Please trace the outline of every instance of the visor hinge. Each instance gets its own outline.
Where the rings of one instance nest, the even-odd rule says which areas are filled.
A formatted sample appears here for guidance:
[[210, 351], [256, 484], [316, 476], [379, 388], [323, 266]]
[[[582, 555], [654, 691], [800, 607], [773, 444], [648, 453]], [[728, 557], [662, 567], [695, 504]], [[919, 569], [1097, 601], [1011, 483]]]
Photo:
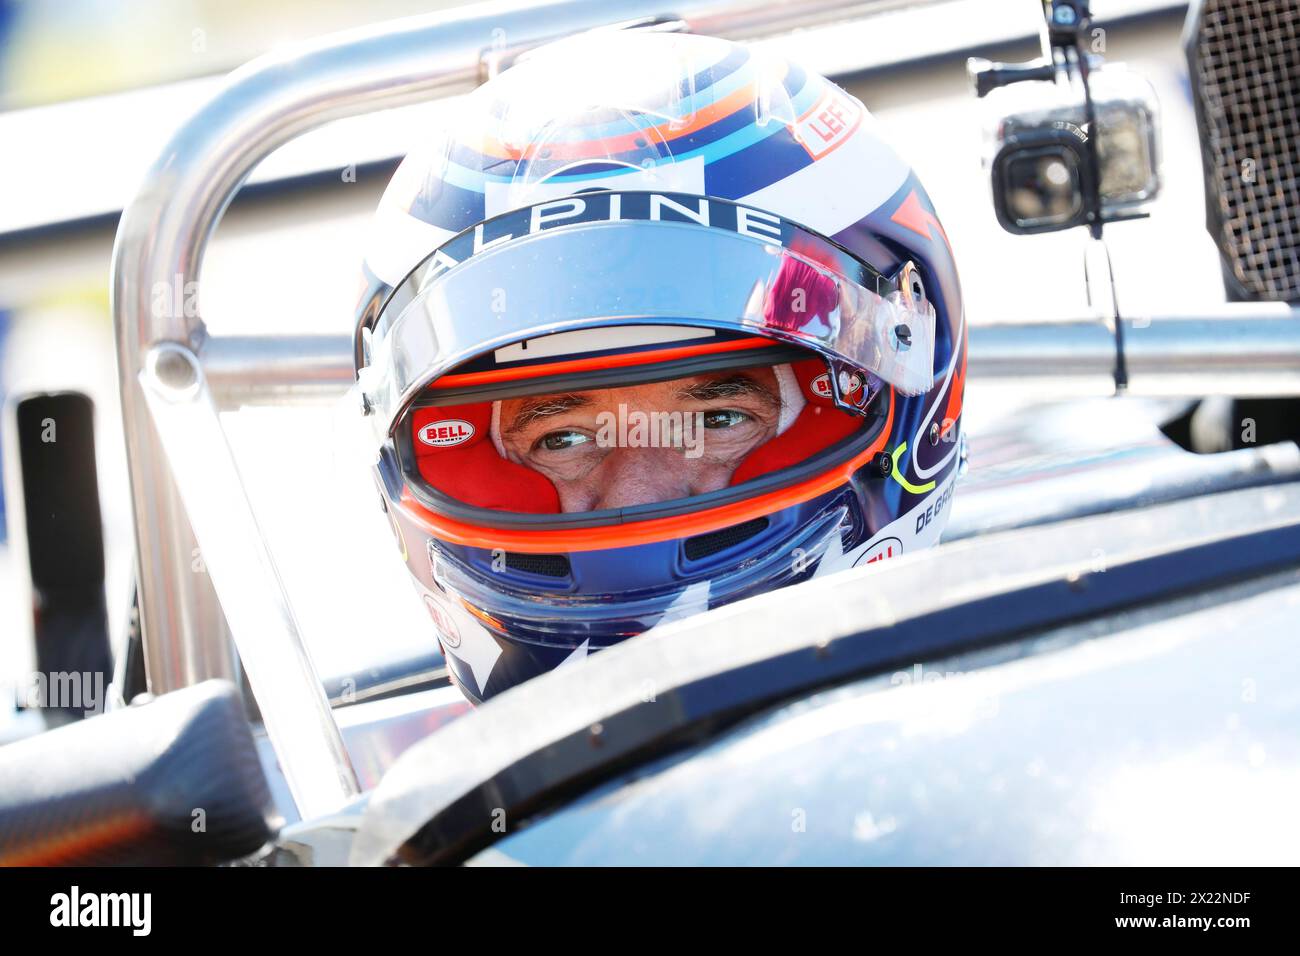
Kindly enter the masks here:
[[856, 366], [840, 359], [830, 358], [827, 361], [831, 371], [830, 380], [833, 400], [838, 407], [856, 414], [863, 415], [871, 397], [868, 375]]

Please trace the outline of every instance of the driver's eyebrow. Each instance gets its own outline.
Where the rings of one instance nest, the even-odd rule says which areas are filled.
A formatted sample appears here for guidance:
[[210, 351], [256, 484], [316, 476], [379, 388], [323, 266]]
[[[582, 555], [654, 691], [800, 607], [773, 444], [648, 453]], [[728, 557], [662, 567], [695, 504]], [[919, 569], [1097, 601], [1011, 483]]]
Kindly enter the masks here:
[[729, 377], [694, 384], [677, 391], [678, 398], [703, 402], [728, 399], [743, 396], [753, 396], [773, 409], [781, 403], [779, 397], [766, 385], [745, 374], [737, 374]]
[[540, 396], [525, 401], [515, 414], [509, 425], [502, 429], [503, 434], [514, 434], [525, 429], [534, 422], [540, 419], [562, 414], [575, 408], [591, 405], [591, 399], [583, 395], [571, 393]]

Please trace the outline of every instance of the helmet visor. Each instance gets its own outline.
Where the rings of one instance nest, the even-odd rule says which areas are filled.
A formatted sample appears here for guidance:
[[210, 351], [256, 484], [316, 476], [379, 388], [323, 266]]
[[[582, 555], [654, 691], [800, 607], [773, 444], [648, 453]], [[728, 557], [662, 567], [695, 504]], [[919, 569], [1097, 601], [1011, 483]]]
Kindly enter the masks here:
[[514, 211], [484, 223], [450, 241], [416, 268], [393, 294], [372, 329], [363, 330], [362, 388], [378, 442], [389, 441], [400, 419], [431, 383], [472, 361], [493, 355], [526, 371], [531, 360], [518, 346], [585, 329], [636, 326], [708, 328], [723, 336], [757, 336], [813, 352], [827, 362], [832, 399], [844, 410], [862, 410], [871, 396], [864, 384], [879, 379], [906, 395], [924, 392], [933, 384], [935, 311], [906, 274], [888, 279], [826, 239], [768, 213], [719, 200], [672, 194], [607, 192], [572, 197]]

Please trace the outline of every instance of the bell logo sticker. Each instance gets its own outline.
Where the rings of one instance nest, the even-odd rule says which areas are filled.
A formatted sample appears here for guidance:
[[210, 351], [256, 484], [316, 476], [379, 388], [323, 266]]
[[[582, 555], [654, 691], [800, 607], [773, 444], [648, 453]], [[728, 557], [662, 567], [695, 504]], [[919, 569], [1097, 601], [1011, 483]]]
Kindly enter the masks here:
[[[833, 394], [830, 373], [826, 372], [819, 375], [810, 381], [809, 390], [814, 396], [822, 398], [833, 398]], [[846, 397], [851, 396], [861, 388], [862, 380], [857, 374], [841, 373], [841, 379], [842, 389]]]
[[473, 437], [475, 430], [474, 426], [466, 421], [454, 419], [432, 422], [422, 427], [418, 433], [419, 440], [426, 445], [437, 447], [447, 447], [461, 444]]

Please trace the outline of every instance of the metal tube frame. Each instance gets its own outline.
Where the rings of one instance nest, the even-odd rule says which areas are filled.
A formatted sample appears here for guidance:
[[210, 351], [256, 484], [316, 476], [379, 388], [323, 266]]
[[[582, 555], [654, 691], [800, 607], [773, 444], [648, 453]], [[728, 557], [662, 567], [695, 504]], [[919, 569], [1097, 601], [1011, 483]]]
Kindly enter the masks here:
[[1030, 398], [1065, 395], [1064, 382], [1071, 381], [1092, 394], [1115, 394], [1117, 380], [1125, 394], [1162, 397], [1257, 396], [1300, 396], [1300, 309], [1280, 303], [1235, 303], [1198, 313], [1154, 315], [1118, 319], [1119, 333], [1112, 318], [1104, 317], [1037, 322], [975, 325], [970, 327], [969, 376], [974, 383], [1011, 385]]
[[[319, 397], [351, 380], [350, 350], [336, 340], [273, 336], [224, 339], [209, 336], [196, 305], [207, 242], [243, 181], [260, 161], [289, 140], [336, 119], [469, 91], [479, 84], [507, 48], [513, 54], [563, 36], [606, 25], [665, 20], [662, 0], [561, 0], [539, 5], [511, 0], [398, 21], [335, 35], [257, 60], [231, 74], [221, 91], [173, 136], [122, 216], [113, 253], [111, 289], [123, 417], [136, 535], [136, 588], [150, 691], [161, 694], [212, 677], [236, 678], [241, 663], [254, 689], [276, 687], [272, 700], [257, 693], [270, 738], [304, 817], [329, 810], [358, 789], [323, 694], [309, 689], [319, 685], [284, 591], [262, 544], [246, 539], [257, 528], [242, 485], [222, 497], [223, 506], [248, 512], [235, 523], [246, 535], [226, 535], [216, 548], [205, 549], [194, 527], [219, 528], [216, 522], [193, 519], [192, 509], [212, 507], [191, 489], [183, 496], [159, 431], [179, 434], [177, 418], [210, 427], [217, 397], [234, 404]], [[676, 0], [669, 18], [696, 32], [743, 40], [850, 18], [869, 6], [864, 0]], [[169, 389], [146, 365], [162, 357], [173, 371], [193, 362], [197, 399], [185, 402], [160, 399]], [[234, 602], [247, 622], [247, 607], [267, 608], [275, 620], [267, 633], [230, 632], [223, 607]], [[261, 577], [209, 565], [216, 561], [268, 569]], [[321, 760], [336, 762], [333, 785], [322, 784]], [[257, 653], [252, 641], [276, 641], [278, 654]], [[308, 740], [307, 726], [327, 727], [326, 740]], [[221, 468], [229, 452], [222, 442], [210, 462]], [[293, 674], [254, 673], [274, 663]]]
[[[1276, 303], [1233, 303], [1199, 314], [1165, 314], [1123, 319], [1124, 357], [1130, 369], [1126, 391], [1140, 395], [1202, 397], [1215, 396], [1300, 395], [1300, 309]], [[1114, 393], [1118, 345], [1112, 324], [1102, 317], [975, 325], [970, 328], [970, 374], [977, 383], [1013, 386], [1036, 398], [1062, 395], [1061, 382], [1075, 377], [1096, 393]], [[352, 344], [349, 336], [233, 336], [209, 341], [203, 355], [210, 388], [219, 407], [231, 410], [245, 404], [305, 403], [337, 400], [353, 381]]]

